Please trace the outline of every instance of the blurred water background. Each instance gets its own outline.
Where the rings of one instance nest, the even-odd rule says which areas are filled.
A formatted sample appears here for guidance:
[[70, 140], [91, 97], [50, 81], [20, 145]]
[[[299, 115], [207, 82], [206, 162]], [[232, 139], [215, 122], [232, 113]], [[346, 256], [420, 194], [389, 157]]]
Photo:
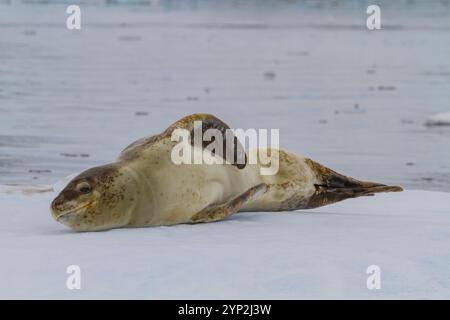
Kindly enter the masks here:
[[[450, 110], [450, 1], [263, 1], [152, 0], [146, 1], [29, 1], [0, 0], [0, 184], [49, 184], [59, 178], [92, 166], [112, 161], [126, 145], [137, 138], [158, 133], [180, 117], [195, 112], [214, 113], [235, 128], [280, 128], [280, 146], [311, 157], [341, 172], [357, 177], [402, 185], [408, 188], [450, 191], [450, 127], [425, 127], [426, 118], [431, 114]], [[382, 30], [370, 31], [366, 28], [366, 8], [370, 3], [381, 6]], [[81, 8], [81, 30], [68, 30], [65, 25], [67, 4], [79, 4]]]

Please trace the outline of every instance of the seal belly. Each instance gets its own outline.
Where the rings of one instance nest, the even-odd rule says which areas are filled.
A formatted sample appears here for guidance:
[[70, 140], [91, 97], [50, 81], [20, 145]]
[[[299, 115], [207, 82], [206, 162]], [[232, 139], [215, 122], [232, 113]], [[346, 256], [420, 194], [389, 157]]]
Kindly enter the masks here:
[[[231, 198], [237, 196], [261, 182], [256, 166], [247, 166], [244, 170], [228, 164], [185, 164], [177, 165], [171, 161], [168, 151], [166, 155], [158, 159], [149, 156], [146, 160], [152, 165], [145, 166], [145, 171], [141, 173], [141, 179], [146, 179], [145, 186], [144, 195], [140, 197], [140, 204], [129, 222], [129, 226], [145, 226], [168, 225], [190, 222], [192, 217], [209, 205], [227, 202]], [[138, 165], [139, 170], [142, 170], [142, 165]], [[159, 156], [163, 155], [160, 150]]]

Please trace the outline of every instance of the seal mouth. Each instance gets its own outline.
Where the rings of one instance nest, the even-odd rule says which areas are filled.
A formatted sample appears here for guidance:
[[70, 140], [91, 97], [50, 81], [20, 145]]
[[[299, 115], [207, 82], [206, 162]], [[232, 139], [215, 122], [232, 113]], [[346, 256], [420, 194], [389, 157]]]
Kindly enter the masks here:
[[78, 207], [62, 213], [55, 217], [56, 221], [60, 221], [59, 220], [67, 217], [73, 214], [75, 214], [82, 210], [83, 209], [88, 208], [95, 204], [96, 202], [97, 201], [92, 201]]

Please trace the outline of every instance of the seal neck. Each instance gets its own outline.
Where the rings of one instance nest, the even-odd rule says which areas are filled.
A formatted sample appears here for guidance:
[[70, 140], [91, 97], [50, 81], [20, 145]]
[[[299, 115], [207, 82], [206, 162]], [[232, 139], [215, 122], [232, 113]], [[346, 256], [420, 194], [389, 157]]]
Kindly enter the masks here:
[[142, 205], [142, 201], [143, 197], [148, 199], [148, 194], [150, 189], [148, 185], [146, 177], [138, 170], [134, 169], [130, 163], [123, 164], [119, 163], [120, 172], [122, 173], [121, 178], [122, 179], [121, 183], [124, 187], [124, 196], [127, 201], [124, 201], [127, 205], [123, 210], [126, 219], [127, 226], [139, 211]]

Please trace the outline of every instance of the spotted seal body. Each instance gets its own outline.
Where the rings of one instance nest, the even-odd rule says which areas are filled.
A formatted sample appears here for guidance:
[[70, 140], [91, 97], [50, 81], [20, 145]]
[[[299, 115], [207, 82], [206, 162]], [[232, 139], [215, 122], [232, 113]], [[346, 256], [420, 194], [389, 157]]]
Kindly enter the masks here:
[[[121, 153], [116, 162], [86, 170], [70, 182], [51, 204], [52, 215], [59, 222], [75, 230], [82, 231], [94, 231], [122, 227], [133, 227], [156, 226], [215, 221], [223, 219], [238, 211], [282, 211], [312, 208], [363, 195], [371, 195], [378, 192], [401, 191], [400, 187], [393, 187], [375, 183], [359, 181], [339, 174], [309, 159], [301, 157], [284, 150], [269, 150], [269, 152], [279, 152], [279, 171], [274, 175], [260, 175], [260, 164], [185, 164], [177, 165], [171, 159], [171, 153], [176, 142], [171, 140], [171, 135], [176, 128], [192, 129], [193, 120], [203, 120], [206, 126], [203, 130], [213, 127], [224, 131], [228, 126], [214, 116], [205, 114], [195, 114], [179, 120], [161, 134], [139, 140], [129, 146]], [[205, 153], [207, 157], [217, 158], [221, 155]], [[192, 149], [205, 147], [201, 145], [192, 145]], [[250, 150], [255, 153], [259, 150]]]

